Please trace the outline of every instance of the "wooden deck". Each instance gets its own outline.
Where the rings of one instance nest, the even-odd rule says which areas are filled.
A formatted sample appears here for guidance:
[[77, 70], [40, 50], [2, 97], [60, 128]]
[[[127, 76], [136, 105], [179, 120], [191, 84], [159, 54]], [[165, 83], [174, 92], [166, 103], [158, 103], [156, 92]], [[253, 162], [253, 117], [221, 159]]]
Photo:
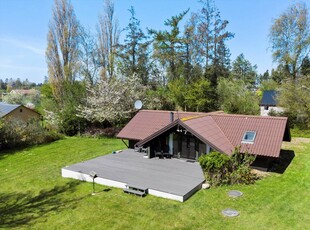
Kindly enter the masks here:
[[90, 171], [95, 171], [98, 177], [94, 180], [97, 183], [125, 189], [128, 184], [140, 187], [148, 188], [148, 194], [176, 200], [183, 202], [187, 199], [195, 192], [201, 188], [201, 185], [204, 181], [204, 176], [200, 166], [197, 162], [190, 163], [185, 160], [175, 159], [161, 159], [155, 158], [149, 159], [143, 157], [144, 153], [138, 153], [131, 149], [115, 154], [110, 154], [62, 168], [62, 176], [81, 180], [92, 181], [91, 177], [89, 175]]

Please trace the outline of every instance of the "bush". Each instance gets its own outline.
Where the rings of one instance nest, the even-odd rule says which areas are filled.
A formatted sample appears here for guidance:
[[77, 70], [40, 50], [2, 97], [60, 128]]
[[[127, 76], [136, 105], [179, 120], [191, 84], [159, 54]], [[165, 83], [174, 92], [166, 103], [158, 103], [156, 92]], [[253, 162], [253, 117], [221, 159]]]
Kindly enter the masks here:
[[230, 160], [228, 156], [220, 153], [218, 152], [212, 152], [209, 154], [204, 155], [199, 158], [199, 162], [203, 170], [206, 174], [207, 180], [211, 182], [212, 185], [218, 185], [226, 182], [227, 178], [227, 171], [229, 160]]
[[88, 127], [85, 131], [84, 136], [99, 137], [114, 137], [120, 132], [121, 128], [119, 127], [110, 127], [104, 128], [92, 127]]
[[209, 154], [204, 155], [199, 158], [199, 162], [206, 176], [206, 178], [211, 184], [215, 186], [227, 184], [248, 184], [253, 183], [256, 179], [256, 177], [253, 173], [252, 175], [250, 165], [255, 161], [255, 156], [251, 155], [247, 153], [240, 153], [239, 148], [236, 148], [231, 156], [229, 158], [227, 155], [217, 152], [212, 152]]
[[20, 120], [5, 120], [7, 121], [0, 120], [0, 150], [4, 149], [8, 149], [18, 147], [24, 147], [38, 144], [47, 143], [60, 139], [62, 137], [57, 133], [48, 131], [43, 128], [38, 121], [25, 122]]
[[293, 128], [295, 129], [290, 129], [291, 135], [293, 137], [299, 137], [306, 138], [310, 138], [310, 129], [305, 129]]

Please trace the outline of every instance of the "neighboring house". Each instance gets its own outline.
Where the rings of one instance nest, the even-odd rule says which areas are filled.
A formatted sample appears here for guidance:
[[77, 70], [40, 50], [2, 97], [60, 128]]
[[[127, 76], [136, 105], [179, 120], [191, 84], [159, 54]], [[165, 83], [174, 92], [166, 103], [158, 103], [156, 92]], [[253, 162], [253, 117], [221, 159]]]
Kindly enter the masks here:
[[240, 146], [241, 152], [248, 152], [257, 156], [257, 158], [267, 159], [268, 162], [280, 156], [280, 153], [282, 141], [290, 141], [290, 132], [287, 123], [287, 117], [266, 117], [246, 115], [236, 115], [226, 114], [219, 112], [209, 113], [179, 112], [140, 110], [132, 119], [121, 131], [117, 136], [119, 138], [129, 140], [129, 148], [140, 147], [148, 148], [148, 157], [155, 157], [158, 152], [169, 153], [171, 156], [176, 157], [197, 160], [199, 156], [215, 150], [230, 156], [235, 147]]
[[13, 104], [9, 104], [2, 102], [0, 102], [0, 118], [9, 119], [17, 119], [25, 121], [28, 121], [32, 119], [36, 119], [39, 120], [41, 116], [40, 114], [33, 110], [26, 107], [22, 105]]
[[38, 95], [39, 93], [39, 91], [34, 89], [13, 89], [15, 90], [11, 90], [10, 94], [19, 94], [25, 96], [31, 96]]
[[277, 104], [278, 104], [277, 101], [278, 92], [274, 90], [267, 90], [269, 91], [264, 91], [262, 99], [260, 105], [260, 115], [263, 116], [269, 116], [269, 112], [273, 111], [276, 112], [282, 112], [285, 110], [281, 107], [278, 107]]

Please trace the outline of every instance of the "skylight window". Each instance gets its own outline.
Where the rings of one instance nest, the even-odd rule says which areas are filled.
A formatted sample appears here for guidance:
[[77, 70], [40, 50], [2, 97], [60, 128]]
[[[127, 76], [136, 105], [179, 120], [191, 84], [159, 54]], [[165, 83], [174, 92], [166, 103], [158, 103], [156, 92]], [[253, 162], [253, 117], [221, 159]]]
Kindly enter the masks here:
[[244, 134], [242, 141], [242, 143], [254, 143], [254, 140], [256, 136], [256, 132], [254, 131], [246, 131]]

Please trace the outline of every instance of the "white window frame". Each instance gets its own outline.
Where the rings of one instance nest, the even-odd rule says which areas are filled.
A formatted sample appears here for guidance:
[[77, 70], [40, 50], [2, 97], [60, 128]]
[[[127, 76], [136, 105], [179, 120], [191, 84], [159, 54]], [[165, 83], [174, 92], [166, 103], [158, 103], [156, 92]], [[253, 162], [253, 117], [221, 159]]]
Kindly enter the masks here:
[[[256, 137], [256, 133], [257, 135], [256, 131], [246, 131], [243, 136], [241, 144], [242, 143], [244, 143], [253, 144]], [[246, 140], [245, 138], [247, 134], [248, 136], [248, 133], [254, 133], [253, 139], [249, 140]]]

